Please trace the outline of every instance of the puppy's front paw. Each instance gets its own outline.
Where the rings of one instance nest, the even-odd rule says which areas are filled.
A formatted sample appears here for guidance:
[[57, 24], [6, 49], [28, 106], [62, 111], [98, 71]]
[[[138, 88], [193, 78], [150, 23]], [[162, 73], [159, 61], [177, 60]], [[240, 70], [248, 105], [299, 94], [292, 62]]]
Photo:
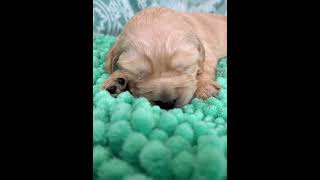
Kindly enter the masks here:
[[195, 98], [204, 99], [206, 99], [212, 96], [216, 96], [218, 93], [220, 89], [220, 85], [214, 81], [212, 80], [199, 80], [197, 85], [197, 89], [195, 93]]
[[115, 96], [121, 93], [122, 92], [127, 90], [128, 83], [127, 79], [125, 75], [119, 71], [114, 71], [110, 76], [104, 83], [102, 88], [108, 91], [111, 95]]

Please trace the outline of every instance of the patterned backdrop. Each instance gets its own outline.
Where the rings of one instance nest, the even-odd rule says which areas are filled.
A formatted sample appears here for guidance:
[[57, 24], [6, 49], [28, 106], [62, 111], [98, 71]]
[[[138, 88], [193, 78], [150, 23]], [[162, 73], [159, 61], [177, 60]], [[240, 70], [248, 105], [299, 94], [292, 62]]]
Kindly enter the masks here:
[[157, 7], [155, 6], [168, 7], [179, 11], [198, 12], [207, 12], [212, 13], [214, 12], [222, 14], [227, 15], [227, 0], [93, 0], [93, 34], [101, 34], [117, 36], [121, 31], [123, 27], [130, 18], [139, 11], [147, 7]]

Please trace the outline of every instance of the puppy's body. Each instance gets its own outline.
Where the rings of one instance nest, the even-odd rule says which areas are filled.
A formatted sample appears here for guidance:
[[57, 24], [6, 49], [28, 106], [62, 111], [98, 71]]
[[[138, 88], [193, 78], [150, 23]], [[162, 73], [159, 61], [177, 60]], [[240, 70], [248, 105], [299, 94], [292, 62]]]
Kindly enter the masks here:
[[[121, 73], [128, 83], [132, 93], [136, 96], [143, 96], [154, 102], [158, 101], [167, 102], [174, 102], [174, 107], [180, 107], [188, 103], [194, 97], [205, 99], [218, 93], [219, 86], [215, 81], [216, 66], [220, 58], [227, 55], [227, 21], [226, 17], [214, 14], [198, 13], [181, 13], [165, 8], [150, 8], [141, 12], [132, 18], [125, 27], [119, 38], [109, 53], [107, 65], [107, 70], [112, 74], [115, 70], [115, 64], [118, 63], [119, 69], [117, 76]], [[111, 77], [106, 83], [104, 88], [107, 88], [115, 79]]]

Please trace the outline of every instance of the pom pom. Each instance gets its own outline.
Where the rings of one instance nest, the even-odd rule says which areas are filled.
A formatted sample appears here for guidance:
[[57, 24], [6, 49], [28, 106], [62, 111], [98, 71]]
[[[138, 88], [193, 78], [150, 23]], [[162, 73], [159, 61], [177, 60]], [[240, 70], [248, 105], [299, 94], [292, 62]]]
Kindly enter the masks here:
[[109, 130], [107, 134], [108, 139], [109, 139], [111, 149], [116, 155], [121, 149], [121, 147], [124, 141], [127, 137], [132, 131], [130, 126], [128, 122], [126, 121], [117, 121], [112, 124], [111, 125]]
[[154, 177], [160, 178], [163, 179], [171, 179], [170, 162], [171, 158], [171, 154], [168, 148], [167, 148], [159, 141], [150, 141], [142, 150], [139, 157], [141, 166], [147, 171], [147, 173]]
[[142, 174], [135, 174], [133, 175], [127, 176], [127, 177], [123, 179], [125, 180], [152, 180], [152, 179]]
[[227, 136], [225, 135], [226, 136], [222, 136], [221, 139], [223, 146], [225, 158], [227, 158]]
[[156, 140], [164, 142], [168, 139], [168, 136], [166, 132], [162, 130], [158, 129], [156, 129], [152, 131], [149, 135], [149, 139], [152, 140]]
[[159, 126], [160, 114], [161, 113], [153, 113], [154, 126], [157, 127]]
[[202, 109], [205, 105], [204, 101], [201, 99], [196, 98], [194, 99], [193, 99], [191, 103], [192, 103], [195, 109]]
[[226, 89], [227, 87], [227, 80], [226, 79], [222, 77], [218, 77], [217, 80], [218, 83], [220, 84], [221, 88]]
[[94, 145], [93, 152], [93, 167], [94, 171], [96, 171], [102, 163], [102, 162], [110, 159], [111, 155], [111, 154], [108, 149], [103, 147], [99, 145], [95, 146]]
[[161, 112], [161, 108], [158, 106], [156, 105], [152, 107], [152, 111], [157, 114], [160, 114]]
[[100, 86], [96, 85], [93, 85], [93, 97], [95, 97], [98, 92], [102, 90], [101, 89]]
[[120, 103], [118, 104], [117, 104], [111, 108], [111, 119], [110, 117], [111, 122], [122, 120], [128, 121], [131, 117], [131, 113], [132, 109], [130, 104], [124, 103]]
[[226, 135], [227, 131], [227, 128], [223, 125], [218, 125], [216, 128], [217, 131], [219, 136], [221, 136]]
[[93, 56], [93, 66], [94, 68], [98, 68], [99, 67], [99, 63], [100, 63], [98, 58], [95, 56]]
[[97, 107], [102, 108], [107, 110], [111, 107], [112, 107], [115, 101], [115, 99], [106, 91], [99, 91], [94, 98], [94, 103]]
[[222, 110], [220, 111], [220, 115], [226, 122], [227, 118], [227, 108], [222, 108]]
[[209, 105], [217, 106], [219, 103], [219, 99], [218, 99], [215, 97], [211, 97], [206, 100]]
[[180, 136], [174, 136], [170, 138], [169, 138], [167, 142], [166, 141], [166, 145], [171, 151], [173, 156], [174, 156], [181, 152], [182, 151], [191, 151], [191, 147], [189, 143], [185, 139]]
[[117, 97], [118, 100], [122, 100], [120, 101], [123, 102], [130, 104], [133, 103], [134, 99], [134, 97], [127, 91], [120, 93]]
[[226, 176], [226, 168], [227, 170], [226, 160], [224, 156], [221, 152], [210, 146], [208, 146], [198, 151], [196, 158], [194, 173], [193, 177], [191, 178], [194, 180], [220, 180], [224, 177]]
[[182, 109], [173, 109], [171, 112], [173, 113], [178, 121], [178, 123], [180, 123], [184, 121], [185, 120], [184, 115]]
[[187, 122], [192, 126], [194, 126], [195, 123], [197, 123], [197, 117], [193, 114], [191, 115], [186, 115], [185, 117]]
[[136, 109], [140, 108], [147, 109], [147, 110], [151, 109], [151, 107], [150, 102], [146, 99], [147, 98], [141, 97], [137, 99], [133, 102], [133, 108]]
[[208, 135], [218, 135], [218, 132], [214, 129], [209, 129], [208, 131]]
[[129, 164], [123, 161], [116, 159], [111, 159], [113, 160], [103, 162], [102, 164], [98, 170], [98, 174], [99, 180], [118, 180], [122, 179], [127, 176], [133, 174], [134, 172], [132, 168]]
[[225, 89], [221, 89], [217, 97], [222, 100], [223, 98], [224, 100], [227, 96], [227, 90]]
[[206, 122], [207, 127], [211, 129], [212, 129], [216, 127], [216, 124], [212, 122]]
[[131, 122], [133, 129], [146, 135], [152, 130], [155, 125], [153, 118], [152, 112], [148, 110], [141, 108], [139, 108], [135, 110], [132, 115], [132, 120]]
[[191, 175], [193, 171], [194, 158], [190, 153], [186, 151], [182, 151], [182, 152], [178, 154], [174, 160], [173, 159], [172, 164], [174, 179], [179, 180], [183, 180], [190, 179]]
[[222, 117], [218, 117], [217, 120], [216, 118], [214, 122], [219, 125], [224, 125], [225, 123], [224, 119]]
[[191, 143], [193, 142], [194, 134], [192, 127], [187, 123], [183, 123], [179, 125], [178, 126], [175, 131], [175, 135], [176, 135], [180, 136], [184, 138]]
[[204, 110], [204, 113], [208, 116], [217, 117], [218, 115], [218, 108], [217, 107], [213, 105], [211, 105], [207, 106]]
[[208, 129], [203, 121], [197, 121], [197, 122], [193, 124], [193, 128], [195, 133], [195, 136], [198, 137], [203, 135], [207, 135], [208, 133]]
[[100, 91], [96, 94], [97, 95], [93, 97], [93, 101], [95, 105], [99, 100], [104, 99], [108, 99], [110, 95], [107, 91]]
[[125, 141], [122, 147], [122, 150], [121, 155], [123, 158], [125, 160], [130, 163], [137, 163], [139, 159], [138, 157], [139, 153], [143, 147], [148, 141], [146, 137], [143, 135], [139, 133], [132, 133]]
[[224, 148], [224, 143], [223, 145], [222, 139], [215, 135], [206, 135], [199, 137], [198, 142], [198, 149], [202, 149], [204, 147], [209, 145], [210, 146], [214, 147], [214, 149], [219, 150], [222, 152], [223, 152]]
[[93, 143], [95, 144], [103, 141], [104, 140], [105, 128], [106, 128], [104, 122], [98, 120], [94, 120], [96, 121], [93, 121]]
[[190, 104], [185, 106], [184, 105], [183, 109], [185, 113], [189, 114], [193, 114], [194, 112], [194, 108], [192, 104]]
[[104, 122], [108, 122], [109, 121], [108, 116], [108, 114], [106, 110], [101, 108], [94, 108], [93, 113], [94, 120], [100, 120]]
[[204, 114], [201, 112], [203, 111], [197, 110], [194, 114], [197, 121], [199, 121], [203, 119], [204, 118]]
[[213, 122], [214, 118], [211, 116], [206, 116], [203, 121], [206, 122]]
[[158, 123], [159, 123], [159, 128], [167, 132], [169, 135], [172, 134], [176, 127], [178, 123], [178, 122], [174, 115], [172, 115], [172, 113], [167, 112], [163, 112]]

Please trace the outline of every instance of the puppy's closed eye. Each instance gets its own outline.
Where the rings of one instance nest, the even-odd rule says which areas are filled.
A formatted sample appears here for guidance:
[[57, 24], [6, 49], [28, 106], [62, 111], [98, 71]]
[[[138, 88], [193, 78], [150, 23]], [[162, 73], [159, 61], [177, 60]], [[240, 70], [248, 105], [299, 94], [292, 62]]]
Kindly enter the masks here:
[[196, 51], [192, 51], [188, 52], [184, 51], [180, 51], [175, 54], [172, 62], [171, 65], [173, 68], [179, 71], [186, 71], [191, 72], [195, 70], [196, 66], [198, 66], [199, 58], [199, 53]]
[[139, 79], [139, 78], [148, 74], [151, 73], [152, 68], [150, 64], [146, 62], [143, 58], [137, 55], [129, 54], [123, 54], [120, 58], [118, 62], [119, 67], [124, 71], [125, 71], [133, 77], [135, 77], [135, 80]]

